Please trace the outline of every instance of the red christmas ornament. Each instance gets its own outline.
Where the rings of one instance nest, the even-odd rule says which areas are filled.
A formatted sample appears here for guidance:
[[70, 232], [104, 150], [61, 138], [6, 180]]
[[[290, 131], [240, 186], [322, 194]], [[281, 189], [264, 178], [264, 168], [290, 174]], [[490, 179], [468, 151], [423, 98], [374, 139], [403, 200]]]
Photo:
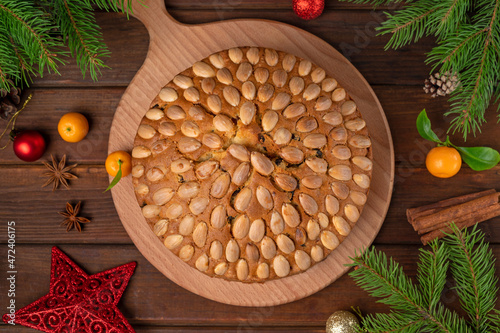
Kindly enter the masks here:
[[32, 162], [38, 160], [44, 153], [46, 148], [46, 144], [44, 139], [40, 133], [36, 131], [32, 130], [28, 130], [20, 133], [15, 136], [13, 144], [13, 148], [14, 152], [18, 158], [24, 161], [28, 162]]
[[309, 20], [314, 19], [321, 15], [324, 9], [324, 0], [293, 0], [293, 9], [296, 14], [300, 17], [305, 20]]
[[112, 269], [89, 276], [57, 247], [52, 247], [52, 259], [50, 289], [49, 293], [28, 306], [20, 309], [13, 314], [5, 314], [2, 320], [6, 323], [13, 321], [18, 324], [45, 332], [56, 333], [79, 332], [120, 333], [135, 332], [116, 306], [122, 295], [136, 267], [136, 263], [132, 262]]

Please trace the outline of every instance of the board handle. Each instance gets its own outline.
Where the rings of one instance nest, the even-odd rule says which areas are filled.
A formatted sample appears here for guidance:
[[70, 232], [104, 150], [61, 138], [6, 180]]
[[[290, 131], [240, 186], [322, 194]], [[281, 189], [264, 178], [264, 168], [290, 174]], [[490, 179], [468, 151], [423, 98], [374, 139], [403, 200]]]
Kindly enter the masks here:
[[133, 0], [132, 3], [133, 16], [140, 20], [146, 27], [151, 32], [149, 26], [154, 24], [162, 26], [167, 29], [178, 29], [182, 24], [175, 20], [167, 11], [165, 5], [164, 0]]

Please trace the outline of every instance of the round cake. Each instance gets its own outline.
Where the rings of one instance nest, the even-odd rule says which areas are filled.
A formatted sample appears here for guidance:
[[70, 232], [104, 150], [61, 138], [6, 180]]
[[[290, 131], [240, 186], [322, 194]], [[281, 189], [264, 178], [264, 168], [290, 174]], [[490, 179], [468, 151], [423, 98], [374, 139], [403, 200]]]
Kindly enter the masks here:
[[183, 261], [210, 276], [245, 282], [262, 282], [303, 272], [322, 260], [347, 237], [359, 218], [369, 191], [372, 167], [371, 143], [366, 125], [355, 103], [337, 81], [309, 61], [277, 50], [243, 46], [215, 53], [179, 74], [161, 90], [151, 104], [139, 126], [132, 151], [133, 163], [132, 175], [136, 196], [146, 221], [165, 246]]

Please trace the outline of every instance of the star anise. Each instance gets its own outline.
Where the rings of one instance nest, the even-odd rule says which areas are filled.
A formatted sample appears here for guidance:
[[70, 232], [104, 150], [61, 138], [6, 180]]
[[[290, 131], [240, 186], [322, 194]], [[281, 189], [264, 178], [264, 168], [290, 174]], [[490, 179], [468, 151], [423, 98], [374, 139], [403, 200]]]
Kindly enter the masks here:
[[59, 212], [59, 214], [63, 216], [65, 218], [61, 225], [65, 225], [67, 227], [67, 231], [70, 231], [73, 227], [79, 231], [80, 232], [82, 231], [81, 224], [92, 222], [88, 219], [83, 217], [79, 217], [78, 215], [80, 210], [81, 205], [81, 201], [79, 201], [77, 205], [76, 203], [74, 209], [70, 203], [66, 203], [66, 212]]
[[52, 165], [44, 161], [43, 163], [47, 168], [49, 170], [42, 175], [46, 176], [50, 178], [41, 186], [43, 187], [53, 184], [52, 190], [54, 191], [58, 188], [60, 184], [64, 185], [67, 189], [69, 186], [67, 180], [79, 178], [77, 176], [69, 172], [72, 169], [78, 165], [76, 164], [71, 165], [66, 167], [66, 155], [63, 155], [63, 158], [58, 163], [53, 155], [51, 155]]

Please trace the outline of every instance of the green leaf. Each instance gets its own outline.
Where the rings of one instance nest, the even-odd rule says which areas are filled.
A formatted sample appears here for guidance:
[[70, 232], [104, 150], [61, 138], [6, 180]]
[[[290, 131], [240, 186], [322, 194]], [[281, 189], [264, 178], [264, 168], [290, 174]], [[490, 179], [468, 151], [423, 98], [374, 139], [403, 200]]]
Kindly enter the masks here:
[[428, 117], [427, 116], [426, 111], [425, 109], [421, 111], [421, 112], [417, 118], [417, 122], [416, 123], [418, 132], [424, 139], [438, 143], [442, 143], [437, 136], [432, 130], [431, 127], [431, 123]]
[[460, 154], [464, 162], [468, 164], [470, 168], [476, 171], [480, 171], [490, 169], [497, 165], [500, 161], [500, 156], [499, 152], [491, 148], [487, 147], [456, 147]]
[[122, 169], [121, 167], [123, 163], [121, 160], [118, 160], [119, 169], [116, 175], [108, 187], [103, 193], [104, 193], [110, 190], [111, 189], [121, 180], [122, 176]]

